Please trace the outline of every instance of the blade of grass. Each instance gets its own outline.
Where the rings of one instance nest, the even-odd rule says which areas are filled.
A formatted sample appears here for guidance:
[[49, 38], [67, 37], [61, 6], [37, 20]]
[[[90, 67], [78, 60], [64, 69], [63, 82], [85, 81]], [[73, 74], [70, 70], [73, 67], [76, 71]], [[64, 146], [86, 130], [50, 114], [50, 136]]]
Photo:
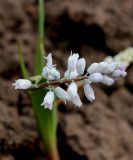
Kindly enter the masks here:
[[55, 100], [52, 110], [46, 109], [45, 109], [39, 104], [41, 104], [45, 94], [46, 94], [47, 90], [41, 89], [42, 90], [34, 91], [30, 92], [31, 100], [32, 100], [32, 104], [36, 117], [39, 131], [45, 147], [45, 151], [50, 157], [53, 154], [57, 154], [57, 145], [56, 138], [57, 120], [57, 105]]
[[18, 44], [18, 50], [19, 58], [19, 62], [21, 70], [22, 77], [26, 79], [28, 79], [29, 75], [28, 77], [28, 72], [25, 65], [23, 55], [23, 46], [21, 41], [19, 41]]
[[37, 44], [35, 58], [35, 74], [37, 75], [41, 74], [44, 63], [43, 61], [44, 51], [43, 47], [44, 43], [44, 23], [45, 19], [43, 18], [45, 18], [44, 13], [44, 0], [39, 0], [38, 11], [38, 31]]

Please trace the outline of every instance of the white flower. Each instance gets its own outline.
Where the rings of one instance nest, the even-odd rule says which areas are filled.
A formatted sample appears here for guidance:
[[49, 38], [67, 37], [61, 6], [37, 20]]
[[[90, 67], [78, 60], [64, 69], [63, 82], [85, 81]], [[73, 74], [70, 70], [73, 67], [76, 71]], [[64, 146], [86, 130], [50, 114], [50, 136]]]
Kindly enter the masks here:
[[72, 79], [77, 77], [78, 75], [78, 74], [76, 70], [72, 72], [71, 72], [67, 70], [64, 74], [64, 78], [68, 79]]
[[50, 52], [47, 57], [44, 58], [47, 59], [46, 65], [48, 68], [52, 68], [53, 66], [52, 62], [53, 64], [52, 60], [52, 56]]
[[72, 52], [68, 59], [68, 66], [67, 70], [72, 72], [76, 70], [76, 65], [79, 57], [78, 53], [76, 54], [74, 53], [73, 55]]
[[11, 85], [15, 86], [15, 89], [27, 89], [31, 87], [32, 85], [31, 81], [26, 79], [19, 79], [15, 81], [16, 82]]
[[60, 87], [56, 87], [55, 90], [55, 92], [58, 98], [59, 98], [66, 103], [67, 100], [69, 100], [69, 96], [67, 92], [63, 89]]
[[51, 110], [53, 106], [54, 96], [54, 92], [52, 91], [48, 91], [50, 92], [47, 92], [46, 96], [44, 98], [43, 103], [42, 101], [41, 106], [44, 106], [44, 108], [47, 108]]
[[84, 72], [86, 65], [85, 59], [84, 58], [80, 58], [77, 62], [76, 67], [76, 69], [79, 75], [82, 75]]
[[67, 91], [69, 96], [72, 97], [76, 96], [77, 94], [77, 84], [73, 82], [69, 85], [69, 86]]
[[103, 79], [102, 83], [109, 86], [113, 84], [114, 83], [114, 79], [113, 79], [106, 75], [103, 75]]
[[82, 103], [78, 94], [77, 93], [74, 97], [70, 97], [71, 102], [76, 106], [79, 107], [83, 106], [82, 105]]
[[92, 82], [96, 83], [101, 82], [102, 82], [103, 78], [103, 75], [100, 73], [94, 73], [89, 76], [88, 77], [89, 81]]
[[89, 83], [86, 83], [84, 86], [84, 93], [87, 99], [91, 101], [91, 102], [95, 100], [95, 97], [94, 92], [92, 88]]

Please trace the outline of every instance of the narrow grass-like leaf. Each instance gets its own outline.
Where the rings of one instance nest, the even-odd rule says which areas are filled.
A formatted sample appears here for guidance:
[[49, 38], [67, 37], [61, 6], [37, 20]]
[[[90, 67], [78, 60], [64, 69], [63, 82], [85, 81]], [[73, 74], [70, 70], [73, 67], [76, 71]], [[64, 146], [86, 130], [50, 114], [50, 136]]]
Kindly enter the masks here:
[[44, 51], [43, 47], [44, 45], [44, 17], [45, 19], [44, 12], [44, 0], [39, 0], [38, 11], [38, 31], [37, 44], [35, 58], [35, 74], [37, 75], [41, 74], [44, 63], [43, 61]]
[[19, 58], [19, 62], [21, 70], [22, 77], [26, 79], [28, 79], [28, 72], [25, 65], [23, 55], [23, 49], [22, 42], [19, 41], [18, 44], [18, 50]]
[[52, 110], [42, 108], [44, 107], [40, 105], [42, 102], [45, 95], [47, 91], [48, 90], [44, 90], [43, 89], [39, 90], [30, 92], [30, 96], [31, 96], [32, 103], [38, 124], [38, 128], [40, 132], [42, 138], [45, 145], [45, 149], [49, 152], [53, 147], [53, 150], [56, 145], [56, 136], [57, 120], [57, 114], [56, 116], [57, 106], [55, 101], [54, 104], [54, 105]]

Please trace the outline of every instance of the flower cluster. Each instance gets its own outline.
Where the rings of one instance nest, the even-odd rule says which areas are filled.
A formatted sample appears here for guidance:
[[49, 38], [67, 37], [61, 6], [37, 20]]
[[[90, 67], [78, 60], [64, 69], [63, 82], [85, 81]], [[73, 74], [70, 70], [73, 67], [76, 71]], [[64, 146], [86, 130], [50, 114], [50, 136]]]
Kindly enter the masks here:
[[110, 56], [106, 57], [104, 61], [110, 62], [114, 62], [113, 61], [124, 63], [122, 64], [126, 65], [127, 68], [132, 62], [133, 64], [133, 47], [128, 47], [128, 48], [120, 52], [116, 55], [114, 57]]
[[[60, 72], [56, 69], [56, 65], [53, 65], [51, 52], [46, 58], [45, 56], [46, 62], [46, 67], [45, 65], [42, 71], [42, 77], [46, 79], [47, 81], [48, 86], [49, 90], [45, 96], [43, 101], [41, 105], [45, 108], [52, 109], [53, 104], [55, 96], [55, 95], [65, 103], [68, 101], [72, 102], [75, 106], [79, 107], [83, 106], [79, 96], [78, 91], [78, 87], [76, 81], [81, 80], [83, 81], [83, 85], [84, 93], [87, 99], [91, 101], [95, 101], [95, 95], [93, 90], [91, 86], [92, 83], [102, 83], [106, 85], [111, 85], [120, 77], [125, 77], [127, 73], [126, 70], [125, 72], [126, 67], [123, 63], [117, 62], [109, 62], [103, 61], [99, 63], [94, 63], [87, 68], [87, 73], [84, 75], [85, 70], [86, 66], [86, 62], [84, 58], [79, 58], [79, 54], [77, 53], [72, 53], [72, 51], [68, 59], [67, 71], [64, 74], [64, 78], [60, 79]], [[31, 82], [30, 80], [24, 79], [19, 79], [12, 85], [15, 86], [15, 89], [26, 89], [39, 88], [39, 84], [35, 86]], [[66, 83], [68, 87], [66, 91], [58, 85], [62, 83]], [[56, 82], [56, 86], [52, 87], [52, 82]], [[68, 86], [68, 82], [70, 83]]]

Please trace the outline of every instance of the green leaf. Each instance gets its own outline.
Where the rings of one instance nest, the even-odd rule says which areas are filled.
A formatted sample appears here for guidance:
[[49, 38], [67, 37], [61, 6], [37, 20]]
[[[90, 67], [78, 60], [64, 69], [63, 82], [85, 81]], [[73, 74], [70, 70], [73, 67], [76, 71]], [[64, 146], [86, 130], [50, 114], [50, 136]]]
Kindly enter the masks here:
[[21, 70], [22, 76], [23, 78], [28, 79], [28, 72], [25, 65], [23, 55], [23, 51], [22, 42], [19, 41], [18, 44], [18, 50], [19, 58], [19, 62]]
[[52, 110], [46, 109], [44, 109], [44, 107], [40, 105], [42, 102], [45, 95], [47, 91], [47, 90], [42, 89], [40, 90], [30, 92], [30, 96], [31, 96], [32, 103], [36, 117], [39, 131], [40, 131], [41, 136], [45, 145], [45, 149], [49, 152], [50, 150], [56, 146], [56, 136], [57, 120], [57, 106], [55, 101]]
[[42, 57], [46, 56], [44, 54], [44, 46], [43, 48], [44, 44], [44, 19], [45, 21], [44, 17], [45, 19], [44, 14], [44, 0], [39, 0], [38, 11], [38, 33], [37, 44], [35, 58], [35, 74], [39, 75], [40, 74], [41, 74], [43, 66], [44, 66], [44, 62], [43, 60], [44, 58]]

